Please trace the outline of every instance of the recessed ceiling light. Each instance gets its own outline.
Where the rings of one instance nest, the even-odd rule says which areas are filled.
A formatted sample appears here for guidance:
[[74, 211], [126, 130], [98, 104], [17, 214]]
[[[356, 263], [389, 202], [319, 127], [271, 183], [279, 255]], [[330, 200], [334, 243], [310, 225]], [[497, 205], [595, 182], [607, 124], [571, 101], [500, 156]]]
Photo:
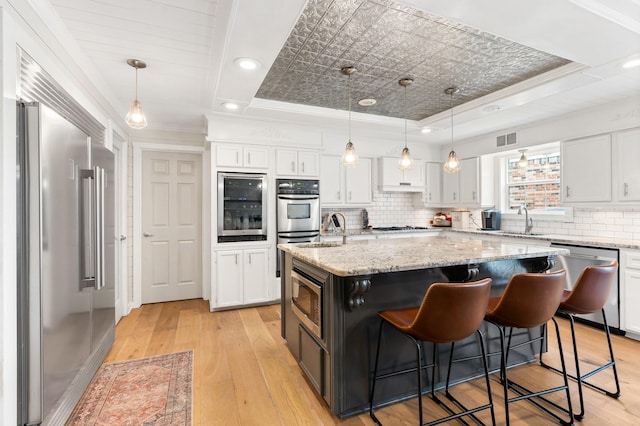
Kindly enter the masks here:
[[239, 105], [235, 103], [231, 102], [225, 102], [221, 105], [225, 108], [229, 110], [237, 110], [239, 109]]
[[375, 99], [371, 98], [366, 98], [358, 101], [358, 104], [362, 106], [371, 106], [376, 104], [377, 102]]
[[501, 110], [501, 106], [499, 105], [490, 105], [483, 108], [484, 113], [485, 112], [493, 112]]
[[234, 61], [237, 66], [245, 70], [255, 70], [259, 68], [260, 64], [258, 61], [252, 58], [244, 57], [240, 57], [242, 58], [238, 58]]
[[626, 62], [621, 66], [626, 69], [635, 67], [640, 66], [640, 58], [638, 58]]
[[432, 133], [432, 129], [428, 127], [425, 127], [421, 129], [421, 133], [426, 134], [430, 133], [431, 131]]

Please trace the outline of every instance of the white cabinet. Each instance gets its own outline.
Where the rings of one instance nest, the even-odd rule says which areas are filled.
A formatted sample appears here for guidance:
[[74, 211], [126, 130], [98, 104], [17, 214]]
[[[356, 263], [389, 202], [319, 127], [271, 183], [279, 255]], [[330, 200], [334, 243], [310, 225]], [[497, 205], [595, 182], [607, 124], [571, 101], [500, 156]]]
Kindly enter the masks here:
[[266, 148], [253, 146], [231, 145], [226, 145], [218, 144], [216, 147], [216, 155], [215, 164], [219, 167], [232, 167], [255, 168], [268, 168], [269, 150]]
[[216, 294], [217, 298], [215, 308], [245, 305], [263, 302], [270, 300], [268, 273], [268, 248], [254, 248], [252, 249], [222, 250], [216, 252]]
[[276, 152], [276, 173], [280, 176], [301, 176], [318, 177], [318, 168], [319, 154], [316, 152], [278, 149]]
[[473, 157], [461, 160], [461, 170], [457, 173], [442, 173], [442, 204], [446, 206], [459, 205], [472, 207], [480, 205], [480, 198], [481, 194], [480, 189], [481, 185], [480, 178], [480, 157]]
[[320, 160], [320, 201], [322, 206], [346, 206], [353, 207], [372, 204], [372, 192], [371, 187], [372, 183], [371, 174], [372, 162], [370, 158], [360, 158], [360, 162], [358, 166], [354, 168], [343, 168], [340, 162], [341, 156], [323, 155]]
[[425, 165], [425, 171], [426, 179], [424, 195], [424, 205], [440, 205], [442, 201], [442, 180], [443, 168], [442, 163], [436, 162], [427, 162]]
[[615, 149], [617, 153], [617, 178], [615, 182], [615, 193], [618, 201], [623, 202], [640, 202], [640, 168], [638, 164], [638, 159], [640, 159], [640, 129], [636, 129], [631, 131], [621, 132], [615, 135]]
[[398, 158], [390, 157], [380, 157], [378, 160], [379, 168], [378, 172], [379, 176], [379, 188], [383, 191], [406, 192], [420, 192], [424, 191], [424, 163], [419, 160], [415, 160], [415, 164], [413, 169], [407, 171], [403, 171], [398, 168]]
[[640, 340], [640, 311], [637, 306], [640, 306], [640, 251], [634, 250], [620, 250], [620, 260], [621, 299], [622, 309], [622, 328], [627, 332], [627, 336]]
[[610, 134], [562, 142], [561, 147], [561, 179], [562, 185], [561, 198], [562, 204], [603, 202], [612, 201], [612, 151]]

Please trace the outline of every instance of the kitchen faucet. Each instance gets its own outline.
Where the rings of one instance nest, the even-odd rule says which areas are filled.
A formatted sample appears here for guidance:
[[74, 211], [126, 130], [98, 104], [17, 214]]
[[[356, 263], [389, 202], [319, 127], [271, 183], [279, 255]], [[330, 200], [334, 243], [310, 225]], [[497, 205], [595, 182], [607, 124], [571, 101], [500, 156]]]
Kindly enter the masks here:
[[524, 210], [525, 218], [525, 229], [524, 233], [528, 235], [531, 231], [533, 227], [533, 219], [529, 217], [528, 210], [525, 204], [521, 204], [519, 208], [517, 214], [521, 216]]
[[[327, 223], [328, 223], [337, 215], [341, 216], [343, 221], [342, 232], [342, 244], [346, 244], [347, 238], [347, 225], [346, 218], [343, 213], [339, 212], [331, 212], [326, 216], [328, 218], [326, 219]], [[337, 226], [335, 222], [338, 219], [335, 219], [334, 224], [334, 229], [340, 227], [340, 225], [338, 221]]]

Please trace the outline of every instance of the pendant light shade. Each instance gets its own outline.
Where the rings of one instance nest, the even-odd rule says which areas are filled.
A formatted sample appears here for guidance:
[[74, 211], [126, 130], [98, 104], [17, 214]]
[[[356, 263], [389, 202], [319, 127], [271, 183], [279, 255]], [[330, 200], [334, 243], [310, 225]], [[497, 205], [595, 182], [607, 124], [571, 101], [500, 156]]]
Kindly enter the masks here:
[[450, 95], [451, 99], [450, 107], [451, 115], [451, 145], [452, 147], [447, 159], [444, 164], [444, 170], [448, 173], [455, 173], [459, 172], [461, 168], [461, 164], [453, 147], [453, 95], [459, 92], [459, 88], [451, 87], [444, 90], [446, 94]]
[[340, 69], [342, 73], [348, 76], [348, 98], [349, 96], [348, 104], [349, 118], [348, 116], [349, 136], [348, 141], [345, 147], [345, 151], [342, 157], [341, 162], [342, 166], [346, 168], [355, 168], [359, 163], [359, 158], [354, 145], [351, 140], [351, 104], [352, 100], [351, 95], [351, 75], [358, 71], [356, 68], [351, 66], [352, 67], [344, 67]]
[[399, 85], [404, 87], [404, 114], [405, 118], [404, 123], [404, 147], [401, 154], [398, 164], [398, 168], [403, 171], [408, 171], [414, 168], [414, 161], [411, 155], [407, 145], [407, 86], [412, 85], [413, 80], [409, 78], [404, 78], [399, 80]]
[[141, 129], [147, 126], [147, 123], [145, 115], [141, 105], [138, 99], [137, 91], [138, 87], [137, 78], [138, 69], [142, 69], [146, 68], [146, 63], [136, 59], [128, 59], [127, 63], [135, 69], [135, 97], [129, 110], [125, 118], [125, 120], [128, 126], [135, 129]]
[[526, 149], [519, 150], [520, 154], [521, 152], [521, 156], [517, 164], [517, 165], [519, 169], [527, 169], [528, 167], [528, 160], [526, 156], [525, 155]]

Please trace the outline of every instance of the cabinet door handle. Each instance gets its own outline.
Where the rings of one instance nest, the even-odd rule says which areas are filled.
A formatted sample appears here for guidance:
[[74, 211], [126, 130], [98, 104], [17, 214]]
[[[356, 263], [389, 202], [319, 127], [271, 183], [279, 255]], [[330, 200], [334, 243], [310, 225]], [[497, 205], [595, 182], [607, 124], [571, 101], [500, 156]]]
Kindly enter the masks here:
[[294, 172], [295, 172], [295, 163], [293, 160], [291, 163], [291, 171]]
[[476, 200], [476, 191], [473, 191], [472, 194], [472, 199], [475, 200]]
[[247, 161], [250, 166], [251, 163], [250, 152], [248, 152], [247, 155]]
[[430, 191], [428, 194], [428, 200], [431, 201], [432, 199], [432, 194]]
[[301, 165], [301, 170], [303, 174], [305, 171], [304, 162], [302, 162]]
[[339, 201], [341, 197], [341, 193], [339, 190], [337, 193], [337, 198]]
[[235, 254], [235, 263], [237, 266], [238, 262], [238, 254]]
[[628, 196], [629, 192], [629, 184], [625, 182], [624, 185], [624, 195], [625, 197]]
[[570, 196], [570, 188], [567, 184], [566, 191], [566, 197], [569, 198]]
[[348, 199], [351, 200], [352, 198], [352, 193], [350, 190], [348, 194]]
[[237, 150], [236, 155], [236, 163], [238, 164], [240, 163], [239, 158], [239, 153]]
[[252, 263], [251, 260], [251, 254], [249, 254], [248, 257], [248, 263], [251, 264]]
[[457, 198], [457, 194], [455, 191], [453, 194], [453, 200], [456, 200]]

